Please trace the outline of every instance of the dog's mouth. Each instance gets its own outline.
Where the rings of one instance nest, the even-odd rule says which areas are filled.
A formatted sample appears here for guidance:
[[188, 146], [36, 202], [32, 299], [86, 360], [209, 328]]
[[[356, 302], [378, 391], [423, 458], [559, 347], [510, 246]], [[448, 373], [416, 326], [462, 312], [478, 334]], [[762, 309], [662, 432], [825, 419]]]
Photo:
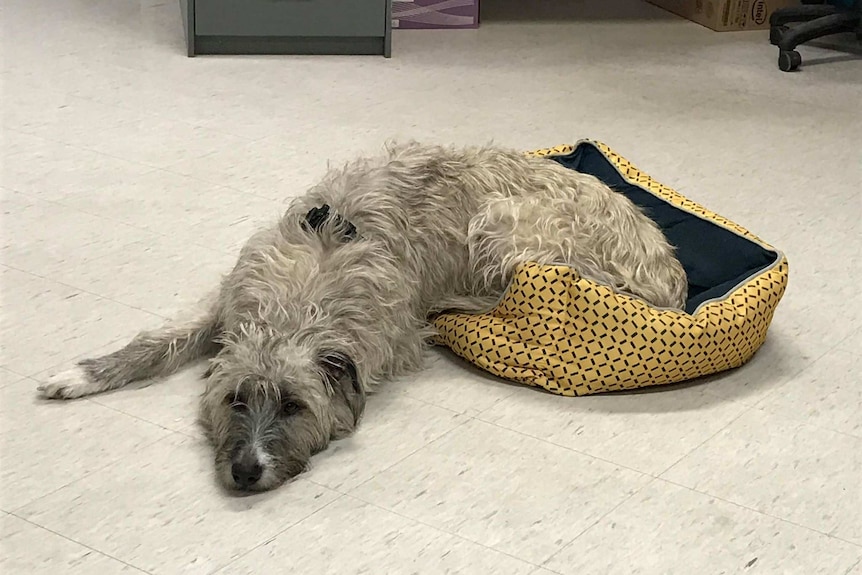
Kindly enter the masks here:
[[251, 493], [268, 491], [276, 488], [291, 480], [306, 470], [308, 466], [307, 462], [293, 459], [280, 463], [273, 461], [256, 462], [234, 458], [230, 459], [224, 458], [216, 462], [218, 476], [224, 486], [231, 491], [239, 493]]

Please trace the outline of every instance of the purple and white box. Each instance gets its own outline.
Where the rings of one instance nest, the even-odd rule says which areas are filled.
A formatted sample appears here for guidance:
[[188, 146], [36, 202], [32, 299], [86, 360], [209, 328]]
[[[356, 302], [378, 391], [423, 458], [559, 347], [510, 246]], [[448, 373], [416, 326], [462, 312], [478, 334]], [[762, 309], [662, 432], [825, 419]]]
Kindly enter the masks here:
[[479, 0], [392, 0], [392, 27], [398, 29], [435, 29], [458, 28], [477, 28], [479, 24]]

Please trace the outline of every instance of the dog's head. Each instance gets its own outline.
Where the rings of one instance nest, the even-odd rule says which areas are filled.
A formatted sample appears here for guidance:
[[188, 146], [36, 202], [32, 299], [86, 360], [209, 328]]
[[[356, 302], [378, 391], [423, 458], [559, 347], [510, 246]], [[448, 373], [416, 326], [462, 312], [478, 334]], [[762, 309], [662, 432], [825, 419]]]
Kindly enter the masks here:
[[202, 403], [201, 419], [215, 447], [216, 473], [224, 485], [232, 489], [261, 491], [275, 488], [306, 469], [312, 455], [326, 448], [331, 440], [345, 437], [354, 431], [364, 411], [366, 397], [353, 360], [345, 353], [330, 350], [314, 351], [275, 339], [264, 342], [233, 341], [226, 344], [207, 372], [208, 382]]

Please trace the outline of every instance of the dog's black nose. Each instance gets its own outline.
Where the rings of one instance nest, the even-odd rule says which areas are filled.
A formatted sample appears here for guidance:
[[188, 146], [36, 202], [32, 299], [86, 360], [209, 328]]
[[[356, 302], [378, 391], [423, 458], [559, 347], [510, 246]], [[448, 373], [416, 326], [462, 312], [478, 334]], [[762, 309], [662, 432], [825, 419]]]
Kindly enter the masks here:
[[239, 488], [244, 489], [249, 488], [259, 481], [263, 473], [263, 467], [255, 460], [251, 458], [244, 458], [233, 463], [231, 469], [233, 478]]

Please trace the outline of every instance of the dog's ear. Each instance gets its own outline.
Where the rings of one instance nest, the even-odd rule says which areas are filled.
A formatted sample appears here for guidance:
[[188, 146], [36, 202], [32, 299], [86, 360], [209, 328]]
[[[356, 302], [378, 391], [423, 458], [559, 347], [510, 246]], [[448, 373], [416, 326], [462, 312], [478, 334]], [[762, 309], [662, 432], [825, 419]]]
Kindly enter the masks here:
[[333, 432], [335, 438], [351, 434], [358, 424], [364, 412], [366, 400], [366, 393], [359, 379], [357, 369], [353, 360], [344, 353], [332, 351], [326, 351], [319, 356], [319, 364], [326, 383], [330, 389], [334, 403], [340, 403], [350, 411], [340, 416], [336, 415], [336, 428]]

